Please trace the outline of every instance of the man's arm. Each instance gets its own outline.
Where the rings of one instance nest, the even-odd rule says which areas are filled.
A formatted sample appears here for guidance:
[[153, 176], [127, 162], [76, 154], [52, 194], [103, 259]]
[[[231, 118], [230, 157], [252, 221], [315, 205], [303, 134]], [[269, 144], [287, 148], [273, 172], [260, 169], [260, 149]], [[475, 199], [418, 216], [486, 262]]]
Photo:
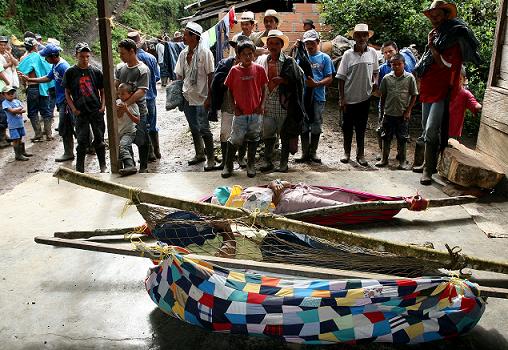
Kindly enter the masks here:
[[99, 110], [100, 113], [104, 113], [105, 109], [105, 96], [104, 89], [99, 89], [99, 93], [101, 104], [101, 106]]
[[208, 92], [207, 97], [204, 103], [204, 107], [207, 111], [208, 110], [210, 106], [211, 92], [211, 85], [213, 78], [213, 72], [208, 74], [207, 78]]
[[312, 78], [314, 77], [307, 77], [306, 84], [309, 88], [310, 87], [329, 86], [332, 83], [333, 79], [331, 74], [319, 81], [316, 81]]
[[139, 88], [141, 89], [138, 89], [133, 93], [129, 99], [124, 102], [125, 104], [125, 105], [129, 106], [135, 103], [143, 97], [144, 97], [146, 93], [146, 89], [145, 89]]
[[7, 108], [6, 110], [11, 113], [14, 114], [21, 114], [25, 112], [24, 108], [21, 105], [20, 107], [14, 108]]
[[69, 89], [65, 89], [65, 93], [66, 101], [73, 114], [76, 116], [79, 116], [80, 112], [75, 106], [70, 92]]
[[10, 82], [9, 81], [3, 72], [0, 72], [0, 79], [5, 82], [6, 85], [10, 85]]
[[346, 111], [346, 105], [345, 94], [344, 89], [345, 91], [345, 81], [341, 79], [339, 79], [339, 85], [338, 83], [339, 91], [340, 107], [344, 113], [345, 109]]
[[416, 102], [417, 95], [413, 95], [411, 98], [409, 105], [403, 115], [404, 119], [404, 120], [408, 121], [409, 120], [411, 116], [412, 110]]
[[24, 74], [19, 72], [18, 74], [20, 78], [27, 82], [36, 83], [44, 83], [52, 81], [52, 79], [51, 79], [46, 76], [40, 77], [39, 78], [33, 77], [29, 77]]

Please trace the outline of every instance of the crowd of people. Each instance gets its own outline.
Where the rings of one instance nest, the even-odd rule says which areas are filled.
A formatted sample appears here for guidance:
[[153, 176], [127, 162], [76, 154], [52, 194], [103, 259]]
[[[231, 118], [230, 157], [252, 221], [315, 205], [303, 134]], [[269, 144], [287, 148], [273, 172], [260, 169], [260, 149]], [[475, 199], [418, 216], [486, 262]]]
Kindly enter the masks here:
[[[250, 178], [256, 175], [255, 157], [260, 140], [264, 143], [263, 163], [258, 170], [288, 172], [289, 155], [296, 153], [301, 142], [301, 157], [294, 162], [321, 163], [318, 151], [327, 93], [326, 89], [336, 77], [339, 88], [339, 106], [342, 111], [343, 153], [340, 162], [349, 163], [352, 156], [353, 134], [356, 140], [356, 162], [362, 166], [369, 166], [365, 154], [365, 136], [372, 95], [379, 95], [379, 143], [381, 152], [376, 167], [388, 166], [391, 142], [396, 136], [398, 169], [408, 169], [406, 151], [409, 138], [408, 124], [418, 97], [423, 104], [422, 134], [418, 141], [424, 160], [423, 166], [413, 169], [422, 172], [421, 183], [426, 185], [431, 183], [440, 147], [444, 146], [443, 132], [452, 137], [460, 136], [466, 107], [477, 114], [482, 107], [464, 87], [465, 76], [463, 62], [478, 62], [476, 50], [478, 43], [466, 24], [458, 19], [455, 5], [439, 0], [435, 0], [424, 13], [434, 27], [429, 34], [426, 50], [419, 62], [399, 48], [394, 41], [385, 42], [381, 48], [385, 62], [380, 66], [377, 53], [368, 43], [374, 33], [367, 24], [358, 23], [349, 34], [354, 41], [353, 47], [345, 52], [336, 70], [330, 56], [320, 50], [321, 37], [311, 20], [304, 21], [304, 35], [291, 48], [287, 36], [278, 29], [280, 19], [276, 10], [268, 9], [263, 16], [264, 30], [255, 33], [256, 22], [254, 13], [245, 10], [238, 20], [242, 31], [229, 40], [230, 56], [216, 63], [209, 48], [199, 44], [204, 29], [197, 23], [188, 22], [183, 32], [176, 32], [171, 40], [166, 36], [159, 36], [153, 55], [146, 51], [146, 45], [138, 32], [131, 32], [117, 47], [122, 62], [115, 69], [114, 76], [118, 99], [116, 104], [120, 145], [121, 176], [147, 171], [148, 162], [161, 158], [158, 135], [156, 99], [158, 80], [164, 88], [178, 82], [182, 100], [181, 105], [191, 132], [195, 153], [188, 165], [204, 162], [204, 171], [222, 170], [223, 178], [232, 177], [235, 158]], [[75, 47], [76, 64], [72, 67], [60, 56], [61, 48], [55, 43], [43, 44], [29, 31], [24, 37], [25, 55], [18, 60], [9, 52], [6, 37], [0, 37], [0, 81], [3, 117], [0, 132], [0, 143], [5, 142], [7, 128], [15, 151], [16, 160], [28, 161], [23, 139], [25, 133], [22, 120], [25, 109], [14, 94], [21, 82], [26, 87], [27, 113], [35, 134], [31, 141], [52, 140], [52, 125], [54, 105], [58, 106], [59, 116], [58, 132], [62, 138], [65, 153], [55, 161], [74, 160], [74, 135], [77, 140], [75, 168], [84, 173], [85, 156], [90, 147], [94, 149], [102, 172], [106, 170], [104, 131], [105, 100], [102, 71], [90, 64], [91, 49], [87, 43], [78, 43]], [[220, 136], [222, 163], [216, 164], [213, 135], [210, 129], [210, 121], [220, 116], [221, 127]], [[280, 161], [277, 167], [273, 160], [274, 149], [280, 146]], [[138, 171], [132, 145], [137, 145], [140, 165]]]

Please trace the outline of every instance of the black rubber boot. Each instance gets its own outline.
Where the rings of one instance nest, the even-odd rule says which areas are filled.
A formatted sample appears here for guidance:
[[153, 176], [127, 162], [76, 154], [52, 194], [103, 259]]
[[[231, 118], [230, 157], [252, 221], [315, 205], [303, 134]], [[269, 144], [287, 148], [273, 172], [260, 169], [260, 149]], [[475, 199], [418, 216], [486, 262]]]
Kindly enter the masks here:
[[127, 176], [132, 175], [137, 173], [137, 169], [135, 165], [134, 161], [132, 158], [129, 158], [122, 160], [123, 166], [123, 168], [119, 170], [119, 174], [122, 176]]
[[399, 141], [398, 139], [397, 143], [398, 147], [398, 156], [399, 164], [397, 168], [399, 170], [409, 170], [406, 153], [407, 153], [407, 141]]
[[248, 142], [247, 161], [247, 176], [251, 178], [256, 176], [255, 159], [257, 148], [257, 142]]
[[247, 164], [245, 160], [245, 156], [247, 151], [247, 145], [245, 141], [238, 149], [237, 161], [240, 167], [241, 168], [243, 169], [247, 167]]
[[0, 148], [5, 148], [10, 146], [10, 144], [7, 140], [6, 128], [1, 128], [0, 131]]
[[28, 153], [27, 154], [25, 144], [23, 141], [20, 145], [21, 153], [23, 156], [28, 157], [32, 157], [33, 155], [34, 154]]
[[31, 123], [35, 134], [33, 138], [31, 138], [32, 143], [33, 142], [42, 141], [43, 135], [42, 136], [42, 131], [38, 116], [29, 119]]
[[228, 142], [227, 143], [227, 150], [225, 154], [225, 163], [221, 175], [222, 178], [228, 178], [232, 176], [233, 172], [233, 165], [234, 157], [236, 153], [236, 148], [232, 143]]
[[204, 150], [203, 138], [198, 134], [192, 135], [194, 146], [195, 152], [195, 156], [190, 160], [188, 161], [188, 165], [194, 165], [205, 161], [206, 159], [205, 155]]
[[161, 159], [160, 147], [159, 140], [159, 134], [156, 130], [155, 132], [151, 131], [153, 132], [149, 132], [149, 134], [151, 142], [153, 148], [153, 152], [154, 156], [158, 159]]
[[77, 172], [84, 173], [85, 163], [85, 157], [86, 153], [80, 153], [78, 152], [77, 151], [75, 168]]
[[95, 149], [99, 164], [100, 170], [101, 173], [105, 173], [107, 169], [106, 162], [106, 150], [105, 146], [103, 146]]
[[344, 163], [348, 163], [350, 160], [351, 148], [353, 135], [352, 131], [350, 132], [343, 132], [344, 139], [343, 142], [344, 153], [343, 157], [340, 158], [340, 162]]
[[280, 162], [279, 167], [275, 170], [278, 172], [288, 173], [288, 169], [289, 149], [289, 140], [285, 140], [281, 139], [281, 147]]
[[215, 154], [214, 149], [213, 136], [210, 134], [211, 135], [205, 136], [203, 138], [204, 143], [205, 147], [205, 151], [207, 160], [206, 163], [204, 167], [204, 171], [208, 171], [219, 170], [219, 168], [216, 163], [215, 160]]
[[74, 159], [74, 150], [73, 152], [74, 144], [74, 139], [72, 133], [71, 135], [67, 135], [63, 137], [63, 143], [64, 151], [63, 155], [55, 159], [55, 162], [62, 162], [72, 160]]
[[221, 153], [222, 157], [221, 162], [217, 167], [219, 170], [223, 170], [225, 165], [227, 154], [228, 142], [221, 142]]
[[375, 166], [378, 167], [383, 167], [387, 166], [389, 161], [389, 157], [391, 141], [389, 140], [383, 140], [382, 156], [381, 160], [376, 163]]
[[151, 162], [151, 163], [156, 161], [157, 159], [154, 153], [154, 150], [153, 145], [151, 141], [151, 136], [148, 132], [147, 143], [148, 141], [148, 161]]
[[274, 168], [273, 161], [272, 163], [273, 157], [273, 152], [276, 139], [275, 138], [271, 138], [269, 139], [265, 139], [264, 142], [265, 146], [264, 153], [264, 162], [262, 166], [260, 168], [261, 171], [265, 172], [273, 170]]
[[432, 175], [437, 162], [437, 147], [426, 142], [425, 146], [424, 161], [424, 165], [422, 175], [420, 181], [421, 185], [430, 185], [432, 182]]
[[13, 148], [15, 153], [15, 160], [20, 161], [28, 161], [29, 159], [29, 158], [23, 155], [21, 149], [21, 144], [16, 144], [12, 146], [14, 147]]
[[301, 140], [302, 156], [301, 158], [296, 158], [295, 161], [297, 163], [303, 163], [307, 162], [311, 160], [309, 154], [309, 145], [310, 139], [309, 134], [307, 131], [306, 133], [302, 133], [300, 136]]
[[423, 141], [417, 140], [416, 143], [415, 147], [414, 160], [412, 168], [413, 172], [418, 173], [422, 173], [423, 171], [424, 162], [425, 144]]
[[320, 138], [320, 134], [311, 134], [311, 138], [310, 142], [309, 153], [310, 160], [315, 163], [321, 163], [321, 159], [317, 156], [317, 151], [319, 143]]
[[139, 169], [139, 173], [147, 173], [148, 171], [148, 162], [149, 146], [145, 140], [145, 144], [138, 147], [139, 159], [140, 166]]
[[358, 164], [365, 167], [368, 166], [368, 162], [366, 160], [364, 156], [364, 145], [357, 145], [357, 153], [356, 160]]
[[52, 134], [52, 130], [53, 118], [45, 118], [43, 119], [44, 129], [44, 133], [46, 137], [46, 141], [50, 141], [54, 140], [54, 138]]
[[383, 147], [382, 128], [383, 127], [379, 127], [376, 131], [376, 137], [378, 145], [380, 152], [376, 157], [376, 160], [380, 161], [381, 160], [382, 160]]

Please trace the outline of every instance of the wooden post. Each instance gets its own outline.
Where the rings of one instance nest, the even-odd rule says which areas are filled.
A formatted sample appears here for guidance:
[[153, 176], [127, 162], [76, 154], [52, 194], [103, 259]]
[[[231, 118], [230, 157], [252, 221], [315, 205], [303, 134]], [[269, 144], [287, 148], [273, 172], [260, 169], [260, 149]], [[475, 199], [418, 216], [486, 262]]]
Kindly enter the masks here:
[[117, 115], [115, 105], [114, 83], [113, 70], [114, 68], [112, 56], [111, 23], [110, 18], [111, 14], [110, 7], [108, 0], [97, 0], [99, 33], [101, 50], [102, 68], [104, 79], [104, 87], [106, 102], [106, 114], [110, 156], [111, 172], [118, 173], [119, 169], [119, 146], [117, 120]]

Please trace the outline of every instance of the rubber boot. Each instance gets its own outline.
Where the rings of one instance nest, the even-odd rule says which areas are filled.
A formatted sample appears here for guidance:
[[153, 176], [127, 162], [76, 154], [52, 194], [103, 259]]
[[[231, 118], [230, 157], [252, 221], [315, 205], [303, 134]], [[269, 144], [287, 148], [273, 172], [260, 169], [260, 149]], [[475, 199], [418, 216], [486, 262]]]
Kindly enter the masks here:
[[320, 134], [311, 134], [309, 153], [310, 160], [315, 163], [321, 163], [321, 159], [317, 157], [317, 151], [319, 143], [320, 138]]
[[195, 134], [192, 135], [194, 146], [195, 152], [195, 156], [190, 160], [188, 161], [188, 165], [194, 165], [205, 161], [206, 160], [204, 152], [204, 146], [202, 137], [198, 134], [194, 135]]
[[382, 156], [381, 160], [376, 163], [375, 166], [378, 167], [384, 167], [388, 165], [389, 161], [389, 157], [391, 141], [389, 140], [383, 140]]
[[219, 170], [223, 170], [225, 165], [227, 155], [228, 143], [229, 142], [221, 142], [221, 153], [222, 157], [221, 162], [217, 167]]
[[42, 133], [40, 122], [38, 117], [33, 117], [35, 118], [30, 118], [30, 121], [31, 123], [35, 134], [33, 138], [31, 138], [32, 143], [33, 142], [42, 141], [43, 136]]
[[406, 154], [407, 150], [407, 142], [405, 141], [397, 141], [398, 149], [398, 156], [399, 164], [397, 168], [399, 170], [409, 170], [409, 167], [408, 167]]
[[151, 141], [151, 136], [148, 132], [147, 143], [148, 141], [148, 161], [151, 162], [151, 163], [156, 161], [157, 159], [154, 153], [154, 150], [153, 145]]
[[240, 167], [241, 168], [243, 169], [247, 167], [247, 164], [245, 160], [245, 156], [247, 151], [247, 145], [245, 142], [239, 147], [238, 148], [238, 152], [237, 161]]
[[307, 162], [311, 160], [309, 154], [309, 134], [307, 131], [306, 133], [302, 133], [300, 136], [301, 140], [302, 156], [301, 158], [296, 158], [295, 161], [297, 163], [303, 163]]
[[75, 168], [77, 172], [84, 173], [85, 159], [85, 157], [86, 153], [81, 153], [77, 152], [76, 157], [76, 161]]
[[6, 130], [7, 129], [4, 128], [0, 129], [0, 148], [5, 148], [10, 146], [10, 144], [7, 140], [7, 137]]
[[[376, 131], [376, 137], [378, 145], [380, 152], [376, 157], [376, 160], [380, 161], [382, 160], [383, 146], [382, 129], [380, 128], [379, 127]], [[376, 165], [377, 167], [377, 162]]]
[[358, 164], [365, 167], [368, 166], [368, 162], [366, 160], [364, 156], [364, 145], [357, 145], [357, 153], [356, 160]]
[[106, 150], [105, 146], [101, 146], [103, 147], [96, 148], [96, 154], [98, 159], [100, 170], [101, 173], [105, 173], [107, 169], [106, 162]]
[[148, 171], [148, 159], [149, 149], [149, 145], [145, 140], [145, 144], [138, 147], [139, 161], [140, 165], [139, 169], [139, 173], [147, 173]]
[[272, 160], [273, 160], [273, 151], [276, 139], [274, 138], [264, 139], [265, 146], [264, 153], [264, 162], [262, 166], [261, 165], [260, 170], [264, 172], [270, 171], [275, 168], [274, 167]]
[[29, 159], [22, 154], [21, 149], [21, 144], [17, 144], [13, 145], [13, 146], [15, 154], [15, 160], [20, 161], [28, 161]]
[[123, 168], [119, 170], [120, 177], [121, 176], [127, 176], [132, 175], [137, 173], [137, 169], [135, 165], [134, 160], [131, 158], [127, 158], [122, 160], [123, 166]]
[[155, 156], [157, 159], [161, 159], [160, 147], [159, 140], [159, 133], [156, 131], [151, 131], [153, 132], [149, 132], [151, 143], [153, 148], [153, 152]]
[[255, 159], [257, 148], [257, 142], [248, 142], [247, 161], [247, 177], [252, 178], [256, 176]]
[[424, 160], [425, 144], [423, 141], [417, 140], [415, 147], [414, 160], [412, 168], [412, 171], [416, 173], [421, 173], [423, 172]]
[[351, 147], [353, 135], [353, 132], [349, 133], [344, 132], [344, 138], [343, 142], [344, 154], [340, 159], [340, 162], [344, 163], [348, 163], [350, 161]]
[[25, 144], [23, 141], [20, 145], [21, 150], [21, 154], [26, 157], [32, 157], [33, 155], [34, 154], [28, 153], [26, 151]]
[[222, 157], [225, 157], [225, 163], [221, 175], [222, 178], [228, 178], [232, 176], [233, 172], [233, 163], [234, 157], [236, 153], [236, 148], [232, 143], [228, 142], [227, 143], [227, 149], [224, 156]]
[[204, 171], [208, 171], [219, 170], [219, 167], [216, 165], [214, 151], [214, 146], [212, 134], [207, 136], [204, 136], [203, 139], [205, 147], [205, 151], [207, 160], [206, 159], [206, 164], [204, 167]]
[[44, 133], [46, 137], [46, 141], [50, 141], [54, 140], [54, 138], [52, 134], [52, 130], [53, 118], [45, 118], [43, 119], [44, 127]]
[[55, 162], [62, 162], [72, 160], [74, 159], [74, 150], [73, 152], [74, 144], [74, 139], [72, 133], [71, 135], [67, 135], [63, 137], [63, 143], [64, 151], [63, 155], [55, 159]]
[[281, 147], [280, 162], [279, 167], [275, 170], [278, 172], [288, 173], [288, 169], [289, 149], [289, 140], [282, 140], [281, 138]]
[[435, 166], [437, 157], [436, 148], [435, 146], [430, 144], [431, 143], [426, 143], [425, 146], [424, 161], [424, 165], [422, 175], [420, 181], [421, 185], [430, 185], [432, 182], [432, 178], [433, 170]]

